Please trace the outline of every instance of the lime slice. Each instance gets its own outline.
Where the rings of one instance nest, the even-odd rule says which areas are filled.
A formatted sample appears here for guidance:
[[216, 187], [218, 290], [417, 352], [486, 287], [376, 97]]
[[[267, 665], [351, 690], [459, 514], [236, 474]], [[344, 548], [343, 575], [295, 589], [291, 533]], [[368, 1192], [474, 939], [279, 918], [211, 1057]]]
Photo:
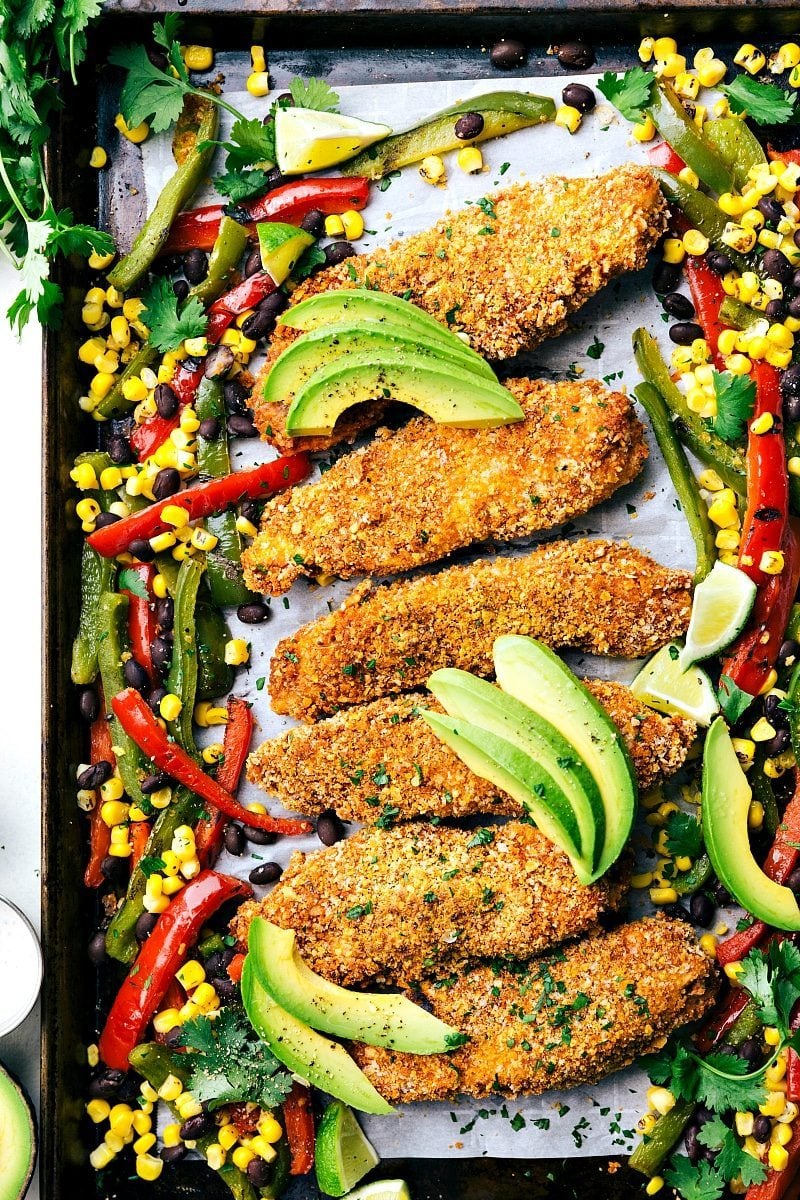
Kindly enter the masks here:
[[679, 715], [692, 719], [700, 726], [708, 726], [720, 709], [712, 683], [705, 671], [694, 665], [684, 669], [681, 663], [681, 647], [674, 642], [665, 646], [655, 654], [641, 670], [631, 685], [631, 692], [647, 706], [668, 715]]
[[389, 126], [364, 121], [334, 113], [292, 107], [276, 109], [275, 118], [276, 160], [282, 174], [296, 174], [320, 170], [345, 161], [374, 143], [388, 136], [392, 131]]
[[398, 1179], [377, 1181], [363, 1186], [347, 1194], [344, 1200], [412, 1200], [406, 1182]]
[[325, 1110], [317, 1133], [315, 1149], [315, 1165], [317, 1180], [320, 1190], [328, 1196], [343, 1197], [381, 1160], [361, 1130], [350, 1108], [340, 1100], [335, 1100]]
[[737, 568], [717, 561], [710, 573], [695, 589], [690, 623], [681, 657], [682, 666], [687, 667], [694, 663], [711, 657], [729, 645], [742, 631], [752, 610], [756, 594], [756, 585], [746, 574]]

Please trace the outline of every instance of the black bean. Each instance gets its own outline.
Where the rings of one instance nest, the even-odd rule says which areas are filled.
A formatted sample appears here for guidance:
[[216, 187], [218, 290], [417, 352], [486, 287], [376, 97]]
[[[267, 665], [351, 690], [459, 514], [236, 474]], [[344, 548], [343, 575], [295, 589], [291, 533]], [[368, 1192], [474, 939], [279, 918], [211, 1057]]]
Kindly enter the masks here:
[[317, 821], [316, 831], [319, 839], [325, 846], [332, 846], [342, 839], [344, 835], [344, 831], [341, 823], [336, 815], [331, 809], [321, 814]]
[[770, 1140], [772, 1126], [769, 1118], [760, 1114], [756, 1118], [753, 1125], [753, 1137], [758, 1143], [763, 1144]]
[[700, 325], [694, 322], [689, 321], [685, 322], [679, 322], [671, 326], [669, 330], [669, 337], [676, 345], [688, 346], [695, 340], [703, 337], [703, 331]]
[[134, 932], [136, 937], [139, 942], [144, 942], [150, 935], [153, 931], [156, 925], [158, 917], [156, 913], [143, 912], [136, 921]]
[[88, 955], [92, 963], [99, 966], [106, 958], [105, 933], [99, 930], [92, 938], [88, 946]]
[[244, 270], [245, 277], [249, 277], [262, 271], [262, 262], [259, 248], [255, 248], [249, 252], [245, 261]]
[[786, 885], [790, 890], [796, 894], [800, 894], [800, 868], [795, 868], [788, 877], [786, 881]]
[[249, 843], [260, 845], [272, 845], [276, 840], [276, 835], [261, 829], [249, 826], [244, 826], [244, 835]]
[[83, 789], [93, 790], [98, 788], [112, 776], [112, 768], [111, 763], [106, 760], [101, 760], [89, 766], [78, 775], [77, 780], [78, 786]]
[[586, 43], [579, 41], [570, 41], [556, 48], [556, 56], [561, 66], [573, 70], [584, 71], [589, 69], [595, 62], [595, 55], [593, 49]]
[[192, 248], [183, 255], [183, 268], [185, 276], [190, 283], [195, 284], [199, 283], [205, 278], [208, 268], [208, 257], [205, 251], [198, 248]]
[[767, 249], [761, 259], [761, 270], [769, 277], [778, 281], [785, 286], [789, 284], [793, 276], [793, 268], [787, 257], [778, 249]]
[[184, 279], [178, 279], [173, 282], [173, 291], [178, 301], [181, 302], [185, 300], [189, 295], [190, 287], [189, 283]]
[[786, 317], [788, 310], [784, 301], [777, 299], [769, 300], [764, 310], [765, 316], [772, 322], [782, 322]]
[[149, 795], [162, 789], [170, 784], [170, 777], [163, 773], [159, 772], [147, 776], [140, 784], [141, 789], [144, 794]]
[[214, 417], [210, 417], [203, 420], [200, 424], [198, 431], [199, 436], [204, 440], [208, 442], [213, 442], [219, 439], [221, 428], [220, 420]]
[[674, 291], [681, 278], [681, 271], [679, 265], [668, 263], [662, 261], [658, 263], [654, 271], [652, 283], [654, 291], [659, 295]]
[[800, 312], [800, 296], [795, 296], [789, 301], [788, 310], [789, 315], [796, 318]]
[[693, 1165], [698, 1164], [701, 1154], [701, 1148], [697, 1138], [698, 1130], [696, 1125], [692, 1123], [687, 1128], [684, 1134], [684, 1144], [688, 1158]]
[[220, 979], [215, 985], [215, 989], [220, 999], [224, 1003], [230, 1003], [239, 999], [239, 989], [238, 985], [228, 978], [224, 979]]
[[186, 1154], [186, 1147], [182, 1144], [171, 1146], [162, 1146], [159, 1152], [162, 1161], [167, 1164], [173, 1163], [181, 1160]]
[[101, 873], [106, 881], [114, 885], [121, 882], [128, 873], [127, 860], [108, 855], [101, 860], [100, 869]]
[[155, 618], [158, 625], [161, 630], [172, 630], [174, 622], [174, 602], [170, 596], [157, 599], [155, 607]]
[[324, 248], [326, 263], [329, 266], [336, 265], [356, 255], [356, 251], [352, 245], [346, 240], [340, 240], [331, 243]]
[[204, 369], [204, 377], [210, 379], [219, 378], [227, 374], [234, 364], [235, 359], [233, 352], [229, 346], [219, 345], [213, 348], [205, 358]]
[[240, 512], [243, 517], [257, 525], [260, 521], [262, 510], [262, 503], [256, 500], [245, 500], [240, 507]]
[[778, 661], [781, 666], [787, 667], [791, 667], [795, 665], [800, 654], [800, 642], [792, 639], [788, 639], [781, 644], [778, 655]]
[[78, 707], [81, 718], [88, 723], [94, 722], [99, 715], [100, 708], [98, 695], [94, 688], [88, 686], [82, 688], [79, 694], [78, 703]]
[[460, 116], [455, 124], [454, 131], [455, 135], [459, 140], [468, 141], [477, 137], [483, 130], [485, 122], [483, 116], [478, 112], [467, 112]]
[[709, 897], [703, 892], [696, 892], [691, 896], [690, 903], [690, 914], [694, 923], [705, 928], [709, 927], [714, 917], [715, 911], [715, 906]]
[[258, 312], [263, 313], [267, 313], [276, 318], [286, 307], [288, 303], [288, 295], [281, 289], [277, 289], [262, 299], [256, 307]]
[[[269, 191], [275, 189], [283, 185], [286, 181], [284, 176], [278, 167], [272, 167], [267, 173], [267, 183]], [[293, 98], [289, 97], [291, 104], [288, 106], [294, 106]]]
[[147, 46], [146, 51], [147, 55], [151, 63], [161, 71], [167, 71], [169, 68], [169, 63], [166, 54], [152, 46]]
[[730, 894], [720, 882], [716, 880], [711, 889], [718, 906], [725, 907], [731, 904], [732, 898]]
[[768, 719], [772, 719], [774, 716], [781, 698], [775, 694], [769, 694], [763, 698], [762, 705], [764, 714]]
[[236, 380], [229, 380], [224, 384], [223, 393], [227, 411], [232, 414], [243, 414], [248, 411], [246, 403], [249, 393], [243, 385]]
[[724, 252], [715, 250], [707, 252], [706, 261], [711, 270], [720, 277], [726, 275], [733, 269], [733, 265], [730, 259]]
[[135, 659], [131, 658], [126, 661], [123, 668], [123, 674], [126, 685], [140, 692], [144, 692], [147, 688], [149, 684], [149, 677], [147, 672]]
[[180, 1127], [180, 1136], [183, 1141], [193, 1141], [197, 1140], [206, 1134], [212, 1132], [215, 1126], [213, 1118], [210, 1114], [204, 1113], [200, 1113], [187, 1119]]
[[495, 68], [503, 70], [511, 70], [523, 66], [527, 60], [527, 48], [522, 42], [512, 39], [503, 39], [492, 46], [490, 53], [490, 62]]
[[300, 223], [301, 228], [316, 238], [322, 237], [324, 231], [325, 215], [319, 210], [313, 209], [305, 215]]
[[180, 490], [181, 478], [177, 469], [170, 467], [165, 467], [158, 472], [153, 483], [153, 494], [156, 500], [163, 500], [175, 494]]
[[258, 600], [254, 600], [245, 604], [239, 606], [237, 610], [237, 617], [242, 623], [249, 624], [255, 624], [262, 623], [268, 620], [271, 614], [270, 608]]
[[758, 203], [757, 208], [766, 221], [776, 224], [784, 218], [785, 214], [782, 205], [778, 201], [771, 197], [767, 196], [763, 196]]
[[89, 1092], [92, 1097], [108, 1099], [116, 1095], [119, 1089], [125, 1080], [125, 1073], [117, 1069], [106, 1069], [92, 1079], [89, 1085]]
[[100, 512], [95, 519], [95, 528], [100, 529], [116, 523], [121, 519], [119, 515], [109, 512]]
[[231, 854], [235, 856], [241, 856], [245, 848], [245, 835], [240, 825], [232, 823], [226, 826], [224, 837], [224, 842], [226, 850]]
[[112, 462], [118, 465], [122, 465], [130, 463], [132, 459], [131, 448], [128, 440], [123, 434], [112, 434], [107, 441], [107, 452]]
[[176, 1049], [183, 1044], [183, 1033], [181, 1025], [177, 1024], [167, 1031], [164, 1037], [166, 1045], [171, 1048]]
[[162, 417], [168, 419], [172, 418], [177, 412], [179, 407], [179, 401], [173, 389], [167, 384], [162, 382], [157, 385], [154, 392], [154, 398], [158, 414]]
[[794, 364], [783, 371], [780, 384], [781, 394], [784, 402], [800, 397], [800, 364]]
[[744, 1061], [753, 1066], [759, 1065], [763, 1057], [760, 1043], [758, 1039], [754, 1038], [747, 1038], [738, 1046], [738, 1054]]
[[153, 663], [157, 670], [162, 671], [168, 670], [171, 665], [172, 659], [172, 647], [168, 641], [160, 635], [154, 639], [151, 645], [151, 655]]
[[282, 876], [282, 868], [278, 863], [272, 862], [267, 862], [261, 864], [253, 869], [249, 874], [248, 878], [251, 883], [263, 885], [276, 882]]
[[243, 415], [235, 414], [229, 417], [227, 423], [227, 428], [229, 433], [232, 437], [249, 438], [253, 438], [258, 436], [258, 432], [251, 417]]
[[[796, 246], [800, 247], [800, 229], [797, 229], [793, 235], [793, 240]], [[796, 272], [794, 278], [796, 279], [800, 273], [800, 272]], [[799, 286], [796, 283], [795, 286]]]
[[593, 111], [596, 106], [596, 97], [592, 89], [584, 85], [573, 82], [565, 86], [562, 92], [562, 100], [564, 104], [575, 108], [582, 113]]
[[248, 316], [242, 324], [241, 331], [244, 336], [253, 340], [258, 341], [264, 337], [271, 331], [274, 326], [274, 317], [267, 312], [256, 310]]
[[158, 716], [160, 715], [160, 703], [167, 694], [167, 688], [160, 686], [152, 689], [148, 694], [147, 699], [148, 705], [154, 713]]
[[715, 1163], [718, 1152], [718, 1150], [707, 1146], [702, 1148], [701, 1156], [702, 1160], [712, 1165]]
[[777, 730], [776, 735], [765, 744], [764, 749], [768, 756], [772, 757], [780, 754], [789, 748], [791, 740], [788, 728], [782, 728]]
[[670, 292], [663, 296], [662, 303], [663, 307], [668, 314], [682, 321], [690, 321], [695, 315], [695, 309], [690, 299], [681, 293], [677, 292]]
[[142, 562], [149, 562], [154, 558], [155, 554], [148, 540], [143, 538], [137, 538], [130, 543], [128, 548], [133, 557]]
[[672, 919], [682, 920], [688, 922], [692, 919], [688, 910], [680, 902], [676, 902], [662, 906], [666, 916]]

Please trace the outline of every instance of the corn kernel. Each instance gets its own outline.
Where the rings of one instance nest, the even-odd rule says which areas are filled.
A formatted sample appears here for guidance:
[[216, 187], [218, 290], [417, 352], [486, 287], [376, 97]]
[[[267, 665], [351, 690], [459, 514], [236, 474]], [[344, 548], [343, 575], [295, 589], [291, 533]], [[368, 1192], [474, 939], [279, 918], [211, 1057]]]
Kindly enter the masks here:
[[234, 1165], [240, 1170], [246, 1172], [248, 1166], [256, 1157], [253, 1151], [244, 1146], [239, 1146], [232, 1152], [231, 1159]]
[[250, 652], [248, 643], [243, 639], [239, 638], [235, 638], [230, 640], [226, 643], [224, 656], [226, 664], [235, 666], [242, 665], [248, 661]]
[[85, 1110], [91, 1121], [95, 1124], [101, 1123], [108, 1118], [110, 1111], [110, 1106], [107, 1100], [101, 1099], [93, 1099], [86, 1104]]
[[192, 1001], [201, 1008], [214, 1007], [218, 1005], [218, 999], [217, 994], [212, 984], [207, 981], [198, 984], [192, 995]]
[[683, 247], [687, 254], [694, 256], [705, 254], [709, 247], [709, 240], [702, 232], [696, 229], [690, 229], [684, 235], [682, 241]]
[[764, 66], [766, 62], [766, 58], [764, 54], [752, 44], [744, 43], [739, 49], [734, 57], [734, 63], [739, 66], [743, 67], [749, 74], [756, 75]]
[[151, 1132], [146, 1132], [133, 1142], [133, 1151], [138, 1155], [145, 1155], [156, 1143], [156, 1135]]
[[184, 861], [181, 866], [180, 871], [183, 878], [188, 881], [197, 877], [201, 869], [200, 861], [196, 856], [191, 859]]
[[208, 1165], [214, 1170], [220, 1170], [225, 1163], [226, 1159], [226, 1153], [223, 1147], [217, 1142], [209, 1144], [206, 1149], [205, 1154]]
[[363, 235], [365, 227], [364, 220], [360, 212], [350, 209], [341, 214], [341, 220], [345, 237], [351, 241], [359, 239]]
[[212, 48], [208, 46], [194, 45], [188, 45], [182, 49], [182, 54], [184, 62], [188, 70], [201, 72], [210, 70], [212, 68], [214, 59]]
[[648, 39], [652, 44], [652, 52], [651, 56], [660, 59], [666, 59], [669, 55], [677, 53], [677, 43], [675, 39], [671, 37], [665, 36], [654, 40]]
[[344, 234], [344, 225], [340, 215], [333, 214], [325, 218], [324, 226], [326, 235], [330, 237], [337, 237]]
[[709, 507], [708, 511], [709, 519], [720, 528], [739, 527], [739, 518], [735, 503], [726, 497], [723, 492], [718, 494]]
[[795, 1102], [787, 1100], [784, 1110], [776, 1119], [781, 1124], [791, 1125], [796, 1120], [800, 1110]]
[[700, 64], [695, 63], [697, 73], [697, 77], [701, 87], [706, 88], [711, 88], [715, 87], [724, 79], [727, 69], [724, 62], [712, 56], [711, 59]]
[[201, 551], [208, 552], [212, 550], [218, 545], [219, 539], [208, 531], [200, 527], [193, 529], [190, 540], [193, 547]]
[[183, 1086], [181, 1080], [175, 1075], [169, 1074], [162, 1085], [157, 1089], [159, 1097], [169, 1103], [176, 1101], [183, 1091]]
[[266, 70], [262, 71], [253, 71], [248, 77], [246, 83], [247, 90], [253, 97], [263, 97], [268, 95], [270, 89], [269, 76]]
[[161, 1034], [165, 1034], [181, 1023], [178, 1010], [174, 1008], [167, 1008], [156, 1014], [153, 1019], [153, 1026], [156, 1032]]
[[144, 141], [147, 137], [149, 133], [149, 126], [146, 122], [142, 122], [138, 125], [132, 128], [128, 126], [122, 114], [118, 112], [114, 122], [116, 129], [126, 138], [134, 144], [138, 144]]
[[204, 356], [208, 350], [208, 342], [205, 336], [199, 336], [185, 339], [183, 344], [188, 356]]
[[782, 1146], [774, 1144], [769, 1147], [767, 1158], [770, 1166], [775, 1172], [781, 1172], [785, 1170], [788, 1164], [789, 1158], [787, 1150]]
[[279, 1122], [270, 1114], [265, 1114], [258, 1123], [258, 1132], [265, 1140], [271, 1144], [278, 1142], [281, 1138], [283, 1134], [283, 1129]]
[[770, 365], [781, 370], [788, 368], [792, 361], [792, 351], [772, 348], [770, 348], [765, 356], [767, 362]]
[[129, 1105], [125, 1104], [116, 1104], [111, 1109], [109, 1115], [109, 1124], [112, 1131], [123, 1139], [127, 1137], [131, 1130], [133, 1119], [133, 1112]]
[[695, 189], [699, 189], [699, 178], [695, 172], [689, 167], [683, 167], [678, 175], [678, 178], [687, 185]]
[[440, 156], [436, 155], [427, 155], [422, 161], [419, 172], [424, 181], [433, 184], [445, 183], [445, 168], [444, 163]]
[[762, 803], [757, 800], [753, 800], [750, 805], [748, 813], [748, 828], [752, 830], [756, 831], [762, 828], [764, 820], [764, 808]]
[[710, 958], [715, 959], [718, 940], [713, 933], [705, 933], [699, 940], [699, 944], [702, 951]]
[[106, 1168], [112, 1161], [115, 1156], [114, 1152], [106, 1144], [101, 1144], [89, 1154], [89, 1161], [94, 1170], [100, 1171]]
[[664, 1178], [659, 1175], [653, 1175], [648, 1181], [645, 1189], [646, 1195], [651, 1196], [655, 1195], [662, 1190], [665, 1184]]
[[687, 65], [685, 56], [676, 53], [672, 53], [663, 58], [659, 58], [654, 72], [657, 76], [669, 79], [677, 78], [680, 74], [685, 73]]
[[791, 1140], [793, 1135], [789, 1124], [779, 1122], [772, 1128], [771, 1139], [772, 1144], [780, 1146], [786, 1146]]
[[476, 146], [466, 146], [457, 152], [456, 161], [457, 165], [462, 172], [469, 174], [475, 174], [480, 173], [483, 169], [484, 164], [481, 150]]
[[128, 819], [129, 805], [116, 798], [111, 798], [102, 805], [100, 814], [103, 821], [107, 826], [112, 827], [120, 825]]
[[183, 1121], [187, 1120], [194, 1116], [199, 1115], [202, 1111], [202, 1106], [190, 1093], [186, 1092], [178, 1100], [176, 1106]]
[[678, 898], [678, 892], [672, 887], [667, 886], [663, 887], [652, 887], [649, 891], [651, 901], [655, 904], [672, 904], [677, 902]]
[[754, 230], [745, 228], [734, 222], [728, 222], [721, 235], [721, 242], [740, 253], [747, 253], [752, 250], [756, 243], [757, 236]]
[[201, 757], [205, 763], [212, 765], [220, 761], [224, 758], [225, 752], [223, 744], [220, 742], [210, 744], [203, 749], [201, 753]]
[[663, 1116], [673, 1108], [676, 1102], [674, 1094], [666, 1088], [661, 1086], [652, 1086], [647, 1089], [647, 1099], [649, 1107]]
[[178, 696], [173, 693], [169, 693], [161, 699], [159, 706], [160, 715], [167, 721], [173, 721], [177, 719], [181, 712], [183, 707], [182, 702]]
[[277, 1153], [269, 1142], [259, 1134], [250, 1140], [249, 1147], [261, 1158], [268, 1162], [272, 1161], [277, 1157]]
[[567, 129], [571, 134], [575, 133], [581, 124], [582, 114], [578, 109], [570, 105], [560, 105], [556, 111], [555, 122], [556, 125]]
[[651, 116], [647, 114], [644, 121], [633, 126], [633, 137], [638, 141], [642, 143], [647, 142], [653, 139], [656, 133], [656, 128]]
[[204, 982], [206, 978], [205, 970], [200, 962], [191, 958], [185, 962], [175, 974], [175, 977], [184, 989], [189, 992]]
[[146, 1181], [156, 1181], [160, 1176], [164, 1166], [163, 1160], [159, 1157], [154, 1156], [148, 1153], [137, 1154], [135, 1161], [135, 1167], [137, 1176]]
[[256, 349], [258, 344], [256, 340], [242, 335], [239, 337], [238, 349], [241, 355], [251, 355]]
[[765, 551], [762, 555], [759, 564], [759, 569], [765, 573], [771, 575], [775, 575], [779, 574], [784, 570], [785, 562], [783, 551]]
[[685, 248], [682, 240], [677, 238], [666, 238], [663, 244], [662, 257], [665, 262], [674, 264], [678, 264], [682, 262], [685, 256]]
[[181, 1144], [180, 1129], [180, 1124], [176, 1122], [167, 1124], [162, 1130], [161, 1133], [162, 1142], [165, 1147], [173, 1147]]
[[[732, 354], [735, 348], [737, 336], [737, 331], [730, 329], [724, 329], [720, 334], [718, 340], [718, 349], [720, 354], [724, 356]], [[710, 486], [701, 482], [701, 486], [708, 487]]]
[[765, 1081], [769, 1086], [773, 1086], [779, 1083], [785, 1077], [787, 1068], [787, 1061], [785, 1053], [779, 1056], [765, 1071]]
[[736, 353], [725, 358], [725, 367], [730, 373], [741, 376], [747, 375], [751, 372], [752, 366], [750, 359], [745, 355]]
[[227, 1125], [220, 1127], [217, 1135], [218, 1141], [225, 1151], [231, 1150], [238, 1140], [238, 1136], [235, 1127], [232, 1123]]

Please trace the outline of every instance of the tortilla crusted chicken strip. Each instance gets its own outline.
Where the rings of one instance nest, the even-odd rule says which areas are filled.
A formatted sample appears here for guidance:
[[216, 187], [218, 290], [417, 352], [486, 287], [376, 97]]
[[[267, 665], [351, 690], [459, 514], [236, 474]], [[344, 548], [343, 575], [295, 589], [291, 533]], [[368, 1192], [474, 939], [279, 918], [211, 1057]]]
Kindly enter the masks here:
[[[436, 736], [419, 714], [420, 709], [442, 710], [429, 694], [414, 693], [396, 698], [385, 698], [350, 708], [316, 724], [292, 729], [260, 746], [249, 756], [247, 777], [293, 811], [315, 816], [331, 808], [344, 820], [372, 824], [386, 811], [394, 812], [398, 821], [430, 816], [457, 818], [477, 814], [519, 815], [520, 805], [468, 769]], [[693, 722], [680, 717], [663, 717], [642, 705], [625, 686], [614, 682], [589, 681], [587, 685], [618, 727], [634, 764], [640, 789], [647, 790], [675, 773], [684, 761], [697, 729]]]
[[702, 1016], [713, 1003], [716, 987], [715, 965], [699, 948], [692, 930], [679, 920], [657, 917], [634, 922], [565, 947], [562, 953], [532, 961], [522, 969], [498, 970], [484, 965], [461, 975], [423, 983], [421, 990], [437, 1016], [471, 1038], [464, 1047], [446, 1055], [419, 1056], [356, 1044], [351, 1049], [358, 1063], [382, 1095], [392, 1103], [449, 1099], [461, 1094], [475, 1098], [497, 1093], [512, 1096], [592, 1084], [660, 1048], [674, 1030]]
[[263, 899], [242, 904], [230, 928], [244, 944], [251, 919], [258, 915], [296, 932], [300, 953], [311, 968], [344, 985], [375, 979], [408, 985], [426, 975], [437, 975], [467, 961], [498, 956], [526, 959], [596, 927], [599, 918], [621, 908], [629, 888], [629, 865], [625, 864], [589, 887], [579, 885], [568, 858], [531, 825], [513, 821], [475, 836], [475, 832], [427, 825], [384, 830], [366, 829], [326, 850], [307, 856], [295, 852], [279, 884]]
[[501, 633], [536, 637], [554, 648], [567, 647], [599, 654], [629, 657], [645, 656], [687, 630], [691, 605], [691, 577], [687, 571], [662, 567], [640, 551], [604, 540], [555, 541], [521, 557], [498, 557], [375, 588], [369, 580], [356, 587], [339, 609], [306, 625], [279, 643], [271, 661], [269, 688], [274, 711], [310, 721], [347, 706], [423, 687], [430, 673], [441, 667], [458, 667], [486, 677], [493, 675], [492, 646]]
[[370, 444], [343, 457], [318, 481], [267, 500], [260, 532], [244, 554], [245, 576], [251, 589], [275, 595], [287, 591], [298, 577], [328, 574], [345, 578], [367, 574], [393, 574], [436, 561], [456, 550], [492, 539], [506, 541], [535, 535], [589, 511], [637, 476], [648, 454], [643, 431], [627, 395], [611, 392], [596, 381], [555, 383], [524, 379], [508, 382], [527, 419], [501, 428], [476, 430], [447, 427], [417, 416], [396, 432], [384, 431]]
[[[665, 227], [665, 202], [650, 170], [630, 163], [599, 177], [570, 179], [556, 175], [535, 184], [521, 184], [493, 193], [486, 200], [445, 216], [435, 227], [319, 273], [293, 293], [293, 302], [323, 291], [365, 284], [410, 299], [438, 319], [467, 334], [474, 349], [490, 359], [508, 359], [565, 330], [568, 316], [621, 273], [641, 269]], [[298, 334], [281, 325], [274, 335], [267, 364], [252, 393], [256, 422], [265, 438], [286, 451], [299, 446], [316, 449], [350, 439], [379, 420], [385, 404], [368, 404], [344, 414], [332, 437], [291, 439], [285, 432], [286, 404], [263, 401], [263, 384], [270, 365]]]

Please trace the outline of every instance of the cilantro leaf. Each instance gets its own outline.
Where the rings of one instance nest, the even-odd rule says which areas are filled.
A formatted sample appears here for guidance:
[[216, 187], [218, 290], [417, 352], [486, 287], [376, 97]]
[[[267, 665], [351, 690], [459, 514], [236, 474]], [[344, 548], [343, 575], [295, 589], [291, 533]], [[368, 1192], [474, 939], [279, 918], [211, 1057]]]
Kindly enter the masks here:
[[688, 856], [695, 859], [700, 853], [703, 842], [701, 826], [698, 820], [688, 812], [670, 812], [666, 823], [667, 847], [673, 856]]
[[138, 597], [144, 599], [148, 599], [148, 593], [144, 582], [141, 576], [135, 571], [125, 567], [120, 573], [118, 582], [120, 590], [125, 590]]
[[327, 112], [339, 112], [340, 97], [325, 81], [312, 77], [305, 81], [298, 77], [294, 77], [289, 84], [289, 91], [297, 107]]
[[728, 675], [720, 675], [717, 697], [722, 712], [730, 724], [734, 724], [752, 704], [754, 697], [741, 689]]
[[215, 177], [214, 186], [219, 193], [237, 203], [256, 195], [267, 190], [268, 182], [268, 175], [266, 171], [259, 169], [242, 171], [238, 170], [228, 170], [222, 175]]
[[646, 110], [651, 103], [655, 76], [636, 65], [620, 76], [612, 72], [605, 72], [597, 82], [598, 89], [613, 106], [627, 119], [637, 123], [644, 120]]
[[754, 1001], [765, 1025], [777, 1026], [784, 1038], [788, 1037], [792, 1012], [800, 997], [800, 950], [789, 941], [785, 943], [773, 943], [766, 954], [758, 950], [751, 951], [742, 962], [741, 984], [748, 992]]
[[227, 1006], [222, 1008], [213, 1022], [205, 1015], [183, 1022], [180, 1040], [187, 1049], [187, 1059], [192, 1066], [187, 1088], [197, 1101], [216, 1108], [224, 1104], [246, 1101], [258, 1104], [264, 1108], [275, 1108], [291, 1090], [292, 1079], [263, 1043], [253, 1039], [252, 1031], [242, 1009], [237, 1006]]
[[701, 1161], [694, 1167], [687, 1157], [677, 1156], [672, 1159], [670, 1168], [664, 1172], [664, 1179], [686, 1200], [719, 1200], [725, 1189], [725, 1182], [721, 1174], [706, 1161]]
[[747, 75], [741, 74], [728, 85], [721, 85], [720, 90], [727, 96], [731, 109], [736, 113], [744, 113], [759, 125], [784, 124], [797, 119], [796, 98], [783, 91], [777, 84], [760, 82]]
[[268, 183], [267, 170], [273, 166], [275, 161], [275, 145], [274, 124], [263, 125], [258, 119], [239, 118], [235, 121], [231, 129], [229, 141], [219, 143], [226, 151], [225, 174], [215, 179], [215, 185], [220, 193], [237, 202], [265, 190]]
[[327, 260], [324, 251], [318, 245], [313, 244], [304, 251], [292, 272], [292, 279], [299, 281], [308, 278], [319, 267], [324, 266]]
[[143, 296], [145, 307], [141, 315], [150, 332], [149, 342], [158, 350], [165, 352], [179, 348], [184, 339], [200, 336], [206, 332], [208, 320], [201, 302], [195, 297], [189, 299], [179, 311], [177, 299], [169, 279], [162, 277], [154, 282]]
[[738, 1056], [725, 1053], [711, 1053], [704, 1060], [697, 1059], [699, 1071], [696, 1100], [715, 1111], [746, 1111], [757, 1108], [764, 1100], [766, 1093], [763, 1076], [748, 1077], [748, 1064]]
[[736, 376], [728, 372], [713, 371], [713, 384], [717, 406], [717, 413], [714, 419], [714, 431], [727, 442], [737, 441], [743, 434], [754, 409], [756, 390], [755, 381], [746, 376]]
[[139, 868], [146, 878], [150, 878], [150, 876], [164, 869], [166, 864], [165, 860], [159, 857], [151, 856], [143, 856], [139, 862]]
[[120, 110], [129, 127], [135, 127], [146, 120], [154, 132], [163, 132], [176, 122], [181, 112], [188, 89], [187, 84], [183, 80], [165, 72], [151, 62], [144, 47], [140, 44], [131, 46], [117, 46], [109, 53], [109, 62], [124, 69], [128, 72], [120, 98]]
[[697, 1140], [702, 1145], [718, 1151], [714, 1166], [727, 1182], [739, 1176], [746, 1187], [762, 1182], [766, 1177], [767, 1173], [764, 1165], [742, 1148], [733, 1132], [717, 1114], [712, 1119], [706, 1122], [697, 1134]]
[[188, 83], [189, 76], [178, 40], [178, 34], [181, 24], [181, 20], [178, 14], [167, 13], [163, 22], [154, 22], [153, 36], [156, 43], [166, 50], [169, 63], [183, 82]]
[[742, 961], [740, 975], [736, 980], [750, 995], [759, 1010], [759, 1014], [765, 1025], [776, 1025], [778, 1021], [774, 1000], [768, 960], [758, 950], [750, 952]]

